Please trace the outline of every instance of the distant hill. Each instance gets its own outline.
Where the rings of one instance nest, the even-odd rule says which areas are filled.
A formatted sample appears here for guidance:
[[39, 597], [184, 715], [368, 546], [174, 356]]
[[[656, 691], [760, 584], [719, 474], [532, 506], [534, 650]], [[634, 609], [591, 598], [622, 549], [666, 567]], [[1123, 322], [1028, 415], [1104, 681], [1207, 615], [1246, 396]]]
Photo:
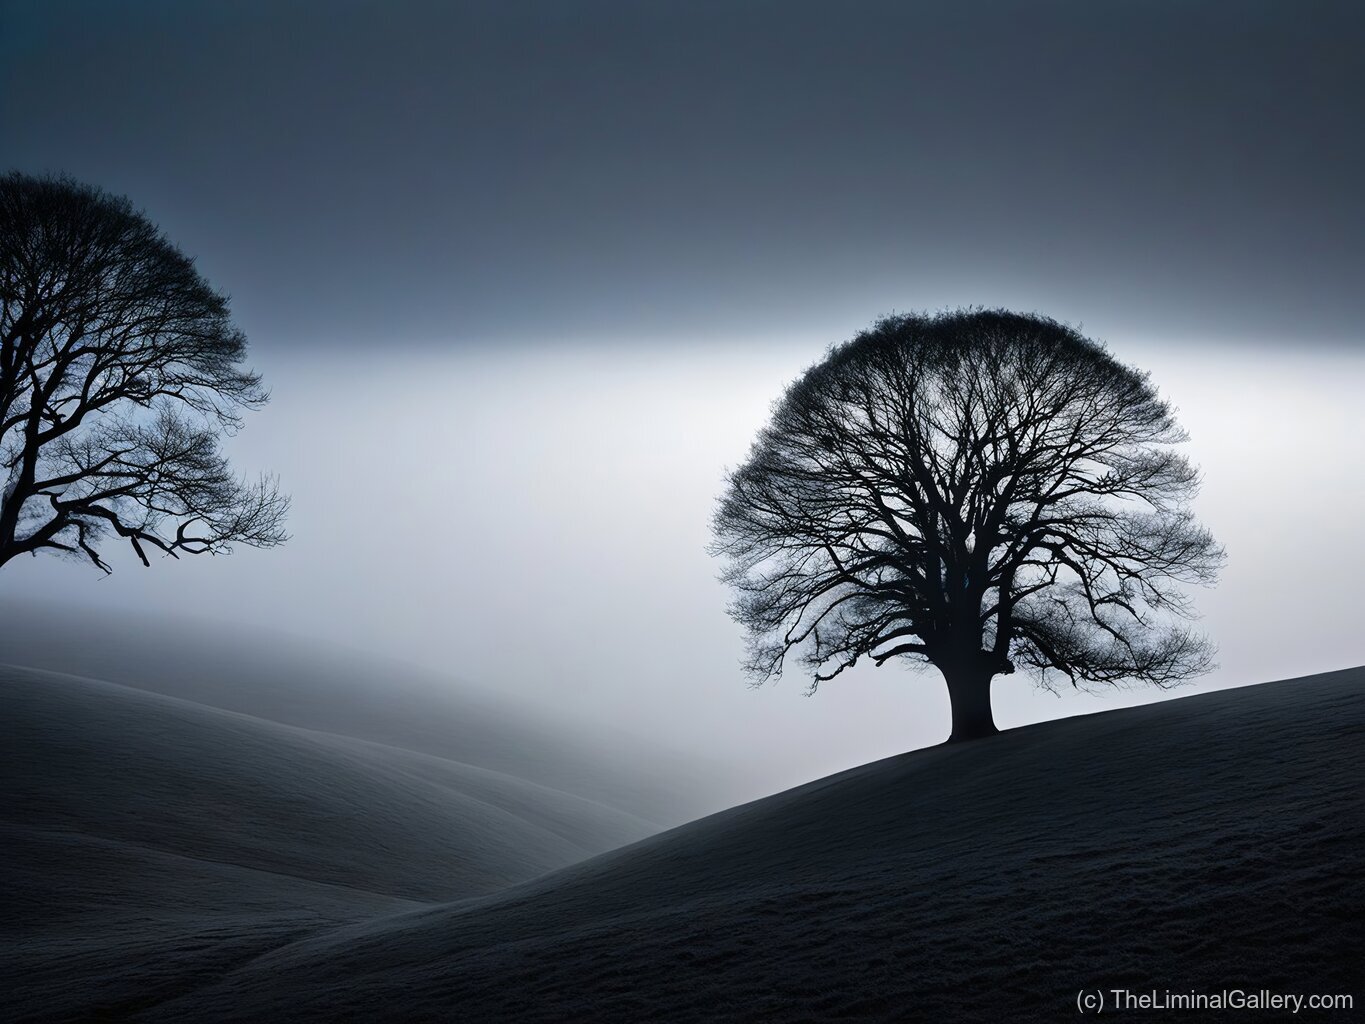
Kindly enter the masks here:
[[[295, 940], [139, 1017], [157, 1021], [667, 1021], [778, 1020], [1054, 1021], [1073, 1018], [1078, 990], [1352, 993], [1358, 1013], [1365, 1001], [1365, 670], [1358, 669], [1040, 724], [972, 744], [931, 748], [887, 759], [703, 819], [481, 899], [405, 912]], [[1198, 1013], [1199, 1020], [1288, 1019], [1281, 1013]]]
[[144, 616], [7, 599], [0, 600], [0, 662], [100, 679], [270, 721], [376, 742], [501, 772], [615, 807], [665, 828], [723, 807], [724, 775], [695, 757], [675, 755], [647, 740], [615, 732], [607, 726], [568, 722], [545, 715], [538, 707], [477, 686], [402, 663], [313, 643], [282, 633], [214, 624], [188, 616]]

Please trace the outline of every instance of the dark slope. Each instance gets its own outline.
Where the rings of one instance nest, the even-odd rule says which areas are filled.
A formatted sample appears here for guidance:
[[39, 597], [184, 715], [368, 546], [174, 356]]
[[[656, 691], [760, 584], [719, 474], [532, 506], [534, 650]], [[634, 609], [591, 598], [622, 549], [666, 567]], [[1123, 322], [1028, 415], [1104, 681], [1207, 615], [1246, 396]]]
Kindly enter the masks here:
[[99, 681], [0, 666], [0, 784], [0, 871], [6, 903], [0, 922], [0, 1020], [42, 1010], [53, 1019], [77, 1019], [165, 998], [178, 987], [321, 926], [428, 902], [488, 893], [650, 834], [653, 827], [620, 811], [497, 772], [353, 739], [308, 731]]
[[314, 936], [262, 957], [223, 979], [146, 1013], [147, 1020], [569, 1021], [856, 1020], [1057, 1020], [1072, 1016], [1079, 987], [1203, 991], [1235, 987], [1306, 993], [1353, 992], [1360, 1007], [1365, 946], [1365, 670], [1360, 669], [1047, 723], [970, 745], [932, 748], [879, 762], [710, 817], [484, 899], [409, 913]]

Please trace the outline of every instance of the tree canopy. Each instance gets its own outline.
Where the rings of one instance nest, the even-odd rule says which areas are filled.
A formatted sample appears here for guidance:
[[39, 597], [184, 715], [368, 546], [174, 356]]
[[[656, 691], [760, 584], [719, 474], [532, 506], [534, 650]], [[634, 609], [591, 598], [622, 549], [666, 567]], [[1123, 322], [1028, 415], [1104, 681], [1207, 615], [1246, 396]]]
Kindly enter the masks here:
[[952, 696], [955, 740], [994, 733], [989, 694], [992, 677], [1027, 668], [1042, 685], [1117, 683], [1126, 679], [1167, 687], [1211, 668], [1212, 646], [1181, 621], [1194, 614], [1184, 585], [1213, 583], [1223, 552], [1189, 511], [1199, 474], [1176, 447], [1187, 438], [1145, 374], [1120, 363], [1100, 345], [1050, 318], [995, 310], [966, 310], [932, 315], [891, 315], [832, 351], [788, 388], [743, 465], [731, 473], [714, 520], [714, 552], [725, 560], [724, 579], [736, 593], [730, 612], [749, 634], [748, 670], [756, 683], [779, 676], [793, 653], [810, 673], [812, 690], [864, 659], [932, 664], [942, 672]]
[[109, 572], [100, 543], [109, 534], [127, 541], [145, 565], [152, 550], [171, 555], [225, 552], [236, 542], [268, 548], [283, 541], [287, 500], [269, 478], [247, 483], [234, 475], [220, 449], [220, 437], [239, 428], [243, 411], [258, 408], [268, 400], [259, 376], [243, 367], [246, 339], [230, 320], [227, 299], [208, 284], [186, 257], [125, 199], [67, 179], [10, 174], [0, 179], [0, 540], [0, 566], [24, 553], [46, 551], [83, 558]]

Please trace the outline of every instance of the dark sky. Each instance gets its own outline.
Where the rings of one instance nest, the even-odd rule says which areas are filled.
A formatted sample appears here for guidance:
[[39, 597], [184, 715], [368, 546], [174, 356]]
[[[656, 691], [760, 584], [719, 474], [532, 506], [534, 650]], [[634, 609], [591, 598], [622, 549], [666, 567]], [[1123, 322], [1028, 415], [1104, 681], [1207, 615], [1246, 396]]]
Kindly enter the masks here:
[[258, 346], [498, 344], [610, 337], [639, 341], [778, 336], [798, 325], [839, 338], [888, 310], [976, 303], [1031, 308], [1102, 330], [1240, 342], [1357, 344], [1361, 319], [1365, 4], [1298, 2], [1055, 2], [1000, 3], [618, 2], [84, 2], [0, 0], [0, 163], [26, 171], [60, 170], [132, 197], [233, 297], [239, 319]]

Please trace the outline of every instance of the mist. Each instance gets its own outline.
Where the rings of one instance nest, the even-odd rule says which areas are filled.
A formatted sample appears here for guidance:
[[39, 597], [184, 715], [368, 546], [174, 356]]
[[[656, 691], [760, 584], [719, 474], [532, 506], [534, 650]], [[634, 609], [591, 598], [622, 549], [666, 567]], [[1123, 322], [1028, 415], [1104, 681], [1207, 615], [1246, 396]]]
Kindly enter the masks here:
[[[282, 629], [331, 647], [358, 649], [419, 665], [450, 685], [503, 694], [577, 730], [614, 729], [717, 770], [698, 799], [718, 807], [944, 738], [948, 699], [937, 671], [861, 667], [805, 696], [808, 680], [792, 669], [775, 685], [752, 690], [740, 670], [743, 645], [707, 547], [710, 515], [727, 466], [737, 466], [782, 388], [837, 339], [798, 336], [690, 345], [521, 346], [506, 350], [268, 355], [259, 360], [275, 395], [230, 447], [237, 464], [278, 473], [295, 496], [294, 537], [276, 552], [240, 550], [227, 558], [155, 562], [149, 571], [121, 551], [108, 578], [85, 564], [27, 559], [6, 568], [2, 594], [116, 609], [147, 617], [188, 613], [215, 622]], [[1345, 667], [1365, 660], [1354, 620], [1360, 561], [1354, 530], [1365, 487], [1352, 468], [1365, 441], [1365, 417], [1355, 397], [1365, 358], [1344, 350], [1247, 349], [1196, 340], [1145, 340], [1120, 334], [1106, 339], [1119, 358], [1148, 371], [1191, 435], [1185, 449], [1204, 474], [1197, 512], [1229, 553], [1219, 586], [1194, 592], [1201, 624], [1220, 648], [1218, 671], [1174, 692], [1181, 694]], [[995, 682], [997, 717], [1003, 727], [1163, 699], [1169, 694], [1150, 689], [1046, 693], [1018, 674]]]

